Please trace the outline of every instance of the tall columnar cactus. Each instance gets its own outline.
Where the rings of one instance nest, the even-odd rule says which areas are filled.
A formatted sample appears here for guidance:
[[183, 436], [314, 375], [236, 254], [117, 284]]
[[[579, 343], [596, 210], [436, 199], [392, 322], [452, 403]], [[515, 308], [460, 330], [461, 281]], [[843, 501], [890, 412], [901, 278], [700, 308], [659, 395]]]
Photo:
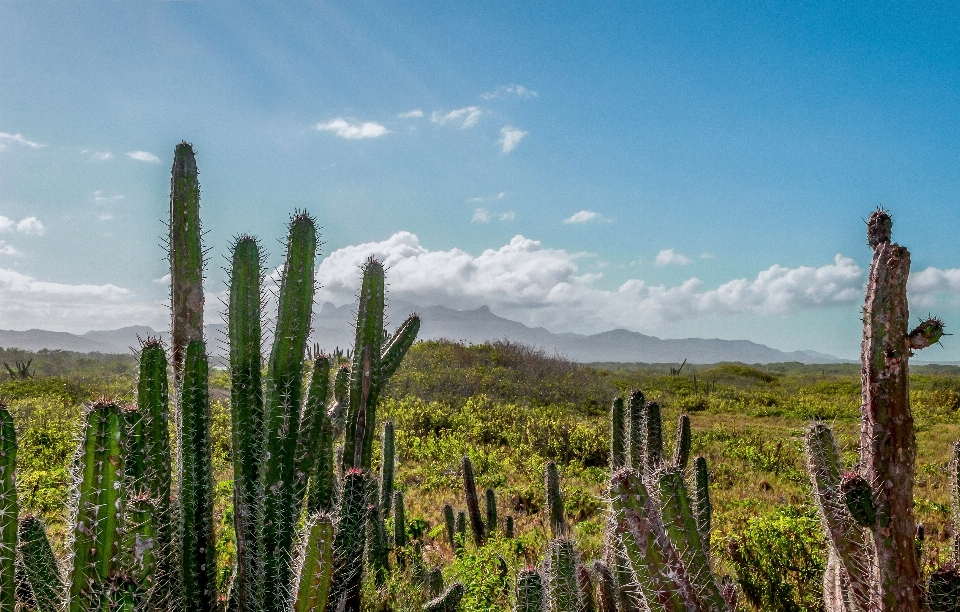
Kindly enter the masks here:
[[486, 528], [488, 536], [492, 536], [497, 530], [498, 518], [496, 494], [493, 488], [487, 488], [485, 494], [486, 524]]
[[[300, 418], [300, 429], [297, 439], [294, 474], [295, 480], [294, 505], [300, 507], [308, 490], [309, 479], [326, 480], [326, 474], [316, 474], [316, 467], [321, 461], [329, 470], [329, 477], [332, 478], [332, 437], [326, 407], [329, 392], [330, 370], [330, 359], [324, 355], [317, 355], [314, 359], [312, 374], [307, 396]], [[323, 487], [319, 481], [314, 494], [322, 496], [328, 493], [319, 491]], [[321, 500], [316, 506], [321, 507], [330, 502]]]
[[481, 513], [474, 475], [472, 463], [469, 456], [463, 456], [461, 465], [463, 477], [464, 489], [464, 494], [470, 520], [471, 528], [476, 546], [480, 547], [486, 542], [486, 532]]
[[367, 511], [368, 479], [362, 470], [352, 469], [345, 472], [334, 545], [334, 578], [330, 600], [336, 604], [344, 599], [344, 612], [360, 612], [360, 588], [362, 563], [365, 541], [365, 530]]
[[179, 483], [181, 515], [180, 533], [181, 537], [181, 561], [180, 584], [185, 612], [208, 612], [215, 609], [217, 603], [216, 582], [216, 566], [213, 512], [213, 476], [210, 431], [211, 420], [208, 387], [208, 365], [205, 344], [199, 340], [191, 340], [187, 346], [180, 397], [181, 439], [181, 463]]
[[263, 602], [267, 612], [283, 610], [285, 594], [291, 579], [291, 552], [297, 514], [300, 508], [295, 495], [294, 463], [300, 417], [304, 358], [310, 326], [315, 287], [314, 270], [318, 241], [314, 219], [306, 213], [299, 213], [291, 220], [285, 261], [279, 289], [279, 305], [274, 340], [267, 366], [265, 412], [264, 416], [266, 445], [262, 467], [264, 500], [261, 528], [261, 543], [264, 555], [264, 575]]
[[0, 612], [13, 612], [15, 608], [16, 576], [15, 559], [17, 540], [19, 510], [16, 487], [16, 470], [17, 444], [13, 420], [5, 405], [0, 401]]
[[395, 466], [396, 462], [395, 453], [395, 430], [393, 421], [388, 421], [384, 423], [381, 442], [381, 463], [380, 492], [381, 514], [384, 519], [389, 517], [393, 502]]
[[542, 575], [538, 569], [531, 567], [527, 567], [519, 572], [516, 583], [516, 602], [514, 608], [514, 612], [543, 612], [545, 599], [544, 594], [544, 583]]
[[164, 578], [158, 572], [158, 531], [156, 525], [156, 502], [144, 493], [133, 497], [127, 502], [124, 512], [124, 529], [121, 541], [123, 546], [123, 564], [132, 581], [138, 586], [143, 598], [141, 606], [149, 610], [165, 610], [154, 593], [158, 585], [157, 581]]
[[644, 394], [638, 390], [633, 390], [629, 395], [626, 408], [628, 429], [627, 434], [627, 449], [629, 466], [635, 470], [642, 470], [645, 460], [644, 455], [645, 431], [644, 417], [645, 399]]
[[65, 597], [65, 589], [57, 561], [45, 532], [43, 522], [35, 516], [29, 515], [20, 520], [18, 551], [21, 558], [29, 587], [35, 601], [38, 612], [58, 612], [62, 610]]
[[294, 612], [321, 612], [325, 610], [328, 599], [333, 571], [333, 554], [334, 526], [329, 516], [322, 514], [313, 514], [305, 525], [305, 535], [298, 555], [299, 561], [296, 574], [299, 578], [294, 605]]
[[610, 451], [611, 469], [615, 471], [625, 466], [627, 462], [627, 438], [628, 432], [625, 408], [623, 399], [618, 397], [613, 400], [610, 415], [610, 438], [611, 442]]
[[913, 512], [913, 486], [915, 470], [916, 442], [908, 390], [908, 360], [912, 353], [939, 341], [943, 334], [942, 321], [930, 317], [912, 331], [908, 331], [907, 285], [910, 261], [908, 249], [892, 242], [892, 220], [887, 212], [879, 209], [867, 221], [867, 241], [873, 252], [863, 314], [860, 462], [853, 470], [845, 473], [830, 430], [822, 424], [814, 424], [807, 433], [808, 462], [816, 498], [836, 569], [826, 577], [843, 585], [825, 584], [825, 592], [849, 592], [851, 603], [832, 603], [829, 612], [855, 610], [915, 612], [924, 607], [920, 565], [916, 552], [916, 524]]
[[367, 553], [368, 563], [374, 578], [375, 585], [379, 588], [386, 582], [390, 571], [389, 558], [390, 548], [386, 526], [381, 513], [381, 507], [376, 504], [369, 504], [367, 511]]
[[546, 463], [545, 472], [545, 485], [546, 511], [552, 537], [556, 538], [566, 534], [567, 528], [564, 516], [564, 506], [560, 486], [559, 472], [555, 462], [550, 461]]
[[75, 468], [77, 480], [72, 522], [73, 554], [69, 594], [69, 612], [87, 612], [95, 603], [108, 578], [119, 565], [119, 522], [121, 517], [123, 469], [120, 441], [122, 429], [121, 407], [113, 401], [101, 400], [88, 407], [84, 418], [85, 422]]
[[577, 553], [572, 540], [562, 536], [551, 540], [548, 545], [545, 573], [547, 577], [549, 608], [550, 612], [576, 612], [580, 601], [580, 592], [576, 575], [576, 569], [578, 564]]
[[203, 263], [204, 253], [201, 244], [201, 231], [199, 209], [200, 196], [197, 165], [192, 145], [182, 141], [175, 149], [171, 181], [169, 234], [169, 256], [171, 272], [172, 343], [174, 371], [178, 381], [187, 345], [192, 340], [203, 340]]

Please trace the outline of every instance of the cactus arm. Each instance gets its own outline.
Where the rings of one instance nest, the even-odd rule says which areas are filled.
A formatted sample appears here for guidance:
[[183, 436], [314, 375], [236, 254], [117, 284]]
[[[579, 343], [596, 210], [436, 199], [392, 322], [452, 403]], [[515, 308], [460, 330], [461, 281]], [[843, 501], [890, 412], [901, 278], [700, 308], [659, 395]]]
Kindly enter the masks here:
[[[870, 595], [869, 579], [865, 574], [868, 555], [862, 533], [848, 513], [840, 492], [842, 469], [839, 453], [836, 447], [831, 430], [823, 423], [816, 423], [808, 429], [805, 438], [807, 448], [808, 468], [811, 475], [815, 500], [819, 509], [825, 533], [831, 545], [831, 554], [836, 556], [837, 570], [847, 577], [854, 599], [862, 610], [869, 609]], [[834, 588], [825, 583], [825, 589]]]
[[180, 489], [181, 519], [181, 589], [185, 612], [208, 612], [216, 607], [216, 568], [214, 544], [212, 452], [210, 442], [210, 410], [208, 390], [208, 365], [204, 342], [193, 339], [187, 346], [180, 397], [181, 429], [181, 466]]
[[658, 482], [661, 514], [666, 533], [676, 549], [694, 591], [706, 609], [719, 612], [727, 610], [727, 606], [710, 566], [704, 544], [709, 542], [709, 538], [701, 539], [691, 502], [681, 472], [674, 470], [667, 470], [660, 475]]
[[329, 516], [322, 514], [313, 514], [305, 527], [306, 534], [300, 554], [299, 571], [295, 572], [299, 578], [294, 605], [294, 612], [322, 612], [326, 607], [330, 591], [333, 569], [333, 552], [334, 526]]
[[267, 612], [282, 610], [291, 578], [291, 553], [297, 514], [300, 509], [294, 497], [294, 465], [300, 415], [304, 358], [309, 331], [315, 286], [314, 269], [318, 240], [314, 219], [305, 213], [299, 213], [290, 221], [286, 256], [280, 283], [277, 322], [267, 368], [265, 413], [266, 443], [262, 472], [264, 496], [260, 543], [264, 557], [264, 579], [263, 598]]
[[20, 522], [18, 551], [21, 557], [27, 580], [35, 600], [38, 612], [62, 612], [65, 595], [65, 590], [59, 566], [48, 539], [42, 521], [34, 516], [26, 516]]
[[472, 463], [468, 455], [462, 458], [462, 468], [465, 499], [468, 511], [475, 544], [479, 549], [486, 541], [486, 533], [485, 528], [480, 510], [479, 501], [475, 481]]
[[70, 612], [85, 612], [92, 603], [96, 592], [118, 564], [118, 538], [123, 470], [120, 444], [122, 419], [120, 406], [113, 402], [102, 400], [93, 404], [86, 414], [84, 432], [79, 450], [77, 471], [80, 480], [73, 522], [73, 558], [70, 589]]
[[564, 508], [562, 495], [560, 487], [560, 481], [557, 465], [552, 461], [548, 461], [545, 468], [545, 479], [546, 509], [551, 530], [552, 537], [556, 538], [566, 534], [567, 528], [564, 516]]
[[412, 313], [396, 331], [387, 344], [383, 351], [381, 362], [381, 370], [384, 382], [391, 377], [399, 367], [406, 353], [415, 341], [420, 328], [421, 322], [419, 315]]
[[372, 503], [367, 509], [367, 526], [368, 534], [366, 547], [368, 555], [368, 566], [372, 572], [375, 585], [379, 588], [385, 584], [390, 572], [389, 559], [389, 545], [386, 527], [380, 511], [380, 506]]
[[422, 607], [423, 612], [456, 612], [465, 593], [465, 588], [462, 583], [456, 582], [448, 587], [444, 592], [434, 599], [424, 604]]
[[703, 609], [695, 593], [691, 590], [689, 580], [678, 553], [669, 539], [655, 503], [638, 475], [628, 470], [621, 470], [612, 476], [611, 485], [612, 504], [620, 539], [637, 580], [636, 587], [646, 602], [667, 612], [683, 612]]
[[296, 443], [294, 476], [295, 480], [294, 507], [299, 508], [307, 491], [309, 478], [316, 473], [317, 463], [323, 450], [322, 439], [328, 418], [326, 414], [326, 404], [329, 391], [330, 363], [328, 357], [320, 355], [315, 358], [307, 397], [300, 420], [300, 430]]
[[626, 417], [623, 398], [618, 397], [613, 400], [611, 411], [610, 426], [610, 433], [611, 445], [610, 449], [611, 465], [611, 471], [616, 471], [626, 465], [626, 438], [625, 433]]
[[488, 536], [492, 536], [497, 531], [498, 521], [497, 503], [495, 491], [491, 488], [488, 488], [485, 493], [486, 527]]
[[19, 510], [16, 486], [16, 473], [17, 443], [13, 419], [4, 404], [0, 401], [0, 611], [13, 612], [15, 608], [16, 578], [16, 551], [18, 532], [18, 518]]
[[521, 570], [518, 574], [516, 585], [516, 604], [514, 607], [514, 612], [543, 612], [544, 606], [544, 582], [540, 571], [535, 568], [528, 567]]
[[577, 612], [580, 596], [576, 574], [577, 562], [577, 555], [572, 541], [565, 537], [559, 537], [551, 540], [548, 546], [546, 576], [547, 574], [549, 597], [549, 611], [554, 612]]
[[629, 466], [635, 470], [643, 471], [645, 463], [643, 452], [644, 442], [644, 415], [645, 397], [641, 390], [632, 390], [627, 401], [628, 437], [628, 454]]
[[192, 340], [201, 340], [203, 336], [203, 255], [199, 209], [200, 200], [197, 165], [192, 145], [182, 141], [175, 149], [171, 180], [169, 243], [169, 256], [171, 271], [172, 341], [175, 378], [179, 381], [187, 344]]
[[681, 470], [686, 470], [689, 460], [691, 444], [691, 428], [689, 416], [685, 414], [679, 416], [678, 422], [673, 461], [673, 466]]
[[869, 275], [863, 315], [861, 433], [860, 440], [862, 476], [874, 486], [874, 497], [877, 507], [877, 525], [868, 531], [875, 554], [870, 555], [872, 566], [869, 570], [876, 580], [871, 605], [879, 610], [920, 611], [923, 598], [919, 565], [914, 551], [916, 526], [913, 511], [913, 487], [915, 472], [916, 440], [908, 393], [908, 360], [909, 356], [907, 286], [911, 258], [906, 248], [890, 242], [892, 221], [886, 211], [878, 210], [868, 220], [868, 240], [874, 252]]
[[383, 426], [381, 449], [382, 453], [381, 462], [380, 495], [381, 515], [384, 520], [389, 517], [394, 495], [394, 483], [396, 459], [395, 454], [395, 430], [393, 421], [386, 421]]
[[644, 442], [646, 453], [646, 469], [650, 472], [659, 469], [663, 461], [663, 441], [661, 411], [659, 403], [651, 401], [646, 403], [644, 407], [644, 427], [645, 437]]

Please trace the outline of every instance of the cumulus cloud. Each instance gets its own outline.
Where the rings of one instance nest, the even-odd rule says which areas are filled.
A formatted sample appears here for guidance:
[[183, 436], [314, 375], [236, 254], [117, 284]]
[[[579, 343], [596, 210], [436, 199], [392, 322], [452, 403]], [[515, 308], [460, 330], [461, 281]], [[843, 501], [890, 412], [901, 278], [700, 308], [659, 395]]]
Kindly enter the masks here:
[[22, 234], [31, 235], [43, 235], [46, 229], [42, 222], [34, 216], [24, 218], [19, 221], [15, 221], [7, 217], [0, 215], [0, 233], [5, 232], [11, 232], [15, 231]]
[[138, 161], [146, 162], [151, 163], [160, 163], [160, 159], [155, 155], [151, 153], [144, 151], [137, 151], [127, 152], [126, 155], [132, 159]]
[[655, 260], [655, 265], [663, 266], [666, 265], [687, 265], [691, 263], [690, 259], [684, 255], [676, 252], [673, 248], [661, 250], [658, 254]]
[[499, 86], [493, 91], [480, 94], [485, 99], [492, 99], [505, 98], [513, 96], [524, 98], [538, 97], [538, 93], [520, 84], [510, 84], [512, 85]]
[[461, 123], [461, 128], [466, 129], [476, 125], [483, 112], [479, 107], [474, 106], [470, 106], [451, 111], [447, 113], [443, 113], [439, 111], [434, 111], [431, 116], [431, 121], [438, 124], [443, 125], [447, 123]]
[[937, 305], [940, 297], [945, 294], [952, 294], [956, 297], [960, 297], [960, 269], [941, 269], [929, 267], [923, 271], [911, 273], [908, 282], [908, 292], [913, 306], [930, 307]]
[[501, 137], [497, 144], [500, 144], [502, 153], [506, 154], [511, 152], [528, 133], [528, 132], [508, 126], [505, 126], [500, 129]]
[[9, 256], [17, 255], [21, 252], [13, 246], [8, 244], [4, 240], [0, 240], [0, 255], [4, 255]]
[[563, 221], [564, 224], [580, 224], [604, 220], [604, 217], [599, 213], [587, 210], [581, 210]]
[[490, 221], [491, 215], [487, 209], [483, 208], [476, 208], [471, 219], [471, 223], [486, 223]]
[[423, 111], [419, 109], [414, 110], [398, 114], [398, 117], [407, 119], [412, 118], [420, 118], [424, 117]]
[[337, 118], [325, 123], [319, 123], [314, 127], [319, 131], [329, 131], [334, 133], [338, 137], [346, 139], [365, 139], [378, 138], [390, 132], [386, 127], [375, 122], [351, 123], [342, 118]]
[[4, 314], [4, 328], [9, 329], [41, 328], [50, 330], [80, 332], [95, 328], [105, 329], [116, 328], [137, 323], [160, 325], [168, 318], [168, 310], [159, 303], [137, 301], [129, 290], [114, 285], [68, 284], [41, 281], [13, 270], [0, 268], [0, 309]]
[[318, 291], [318, 300], [343, 304], [353, 302], [358, 289], [360, 265], [370, 256], [378, 257], [387, 265], [392, 297], [426, 306], [441, 305], [462, 309], [487, 305], [500, 315], [535, 326], [544, 326], [554, 331], [594, 333], [620, 327], [651, 333], [662, 332], [664, 325], [687, 320], [750, 313], [764, 315], [788, 314], [861, 299], [864, 279], [863, 271], [853, 260], [837, 254], [833, 263], [817, 267], [785, 268], [775, 264], [752, 279], [734, 279], [710, 290], [701, 280], [693, 277], [673, 287], [649, 284], [639, 279], [629, 280], [613, 291], [595, 286], [603, 274], [580, 272], [578, 262], [588, 254], [546, 248], [538, 241], [518, 235], [500, 249], [488, 249], [476, 257], [457, 248], [434, 252], [421, 245], [414, 234], [400, 231], [386, 240], [338, 249], [322, 262], [316, 275], [323, 288]]
[[47, 145], [31, 141], [25, 138], [19, 133], [12, 134], [4, 132], [0, 132], [0, 151], [1, 151], [7, 148], [8, 144], [15, 144], [32, 148], [41, 148]]

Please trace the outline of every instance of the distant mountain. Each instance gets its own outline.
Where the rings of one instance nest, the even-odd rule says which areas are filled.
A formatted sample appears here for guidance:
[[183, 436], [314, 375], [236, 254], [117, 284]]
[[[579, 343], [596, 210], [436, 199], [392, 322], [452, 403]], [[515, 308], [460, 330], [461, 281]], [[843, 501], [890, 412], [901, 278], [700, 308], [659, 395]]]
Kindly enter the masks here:
[[[833, 356], [812, 351], [785, 352], [746, 340], [696, 339], [663, 339], [621, 329], [590, 335], [570, 333], [553, 333], [541, 327], [535, 328], [495, 315], [485, 306], [472, 310], [461, 311], [441, 306], [421, 307], [394, 300], [388, 307], [388, 326], [391, 330], [415, 310], [422, 316], [420, 339], [447, 339], [477, 344], [490, 340], [506, 339], [542, 348], [549, 353], [557, 353], [578, 362], [679, 363], [685, 360], [698, 364], [734, 361], [749, 363], [770, 363], [794, 361], [804, 363], [832, 363], [844, 361]], [[40, 330], [14, 331], [0, 330], [0, 347], [17, 348], [36, 351], [45, 348], [84, 352], [127, 353], [139, 344], [139, 338], [168, 335], [143, 326], [133, 326], [115, 330], [92, 331], [82, 335]], [[353, 346], [355, 308], [351, 305], [338, 307], [329, 302], [322, 305], [315, 314], [312, 341], [328, 352]], [[205, 327], [211, 352], [222, 357], [226, 351], [226, 325], [219, 323]]]

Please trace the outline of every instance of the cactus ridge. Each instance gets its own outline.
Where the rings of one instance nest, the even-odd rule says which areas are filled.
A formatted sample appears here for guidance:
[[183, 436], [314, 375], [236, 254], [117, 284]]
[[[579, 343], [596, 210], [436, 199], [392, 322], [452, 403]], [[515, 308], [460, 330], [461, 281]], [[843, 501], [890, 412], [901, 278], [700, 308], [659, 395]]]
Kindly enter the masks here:
[[296, 596], [293, 608], [295, 612], [310, 612], [316, 610], [321, 611], [325, 609], [330, 593], [330, 589], [333, 572], [334, 524], [329, 515], [319, 513], [310, 515], [301, 535], [294, 574], [297, 578]]

